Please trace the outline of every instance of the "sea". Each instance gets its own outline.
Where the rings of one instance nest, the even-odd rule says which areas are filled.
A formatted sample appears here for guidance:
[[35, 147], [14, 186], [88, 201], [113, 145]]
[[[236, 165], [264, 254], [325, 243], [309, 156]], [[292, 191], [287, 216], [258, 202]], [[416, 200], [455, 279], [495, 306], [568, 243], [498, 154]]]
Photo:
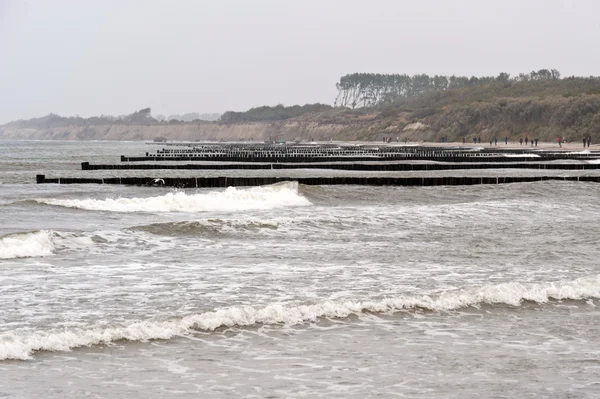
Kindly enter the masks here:
[[[348, 172], [320, 170], [211, 171], [131, 170], [81, 171], [81, 163], [119, 163], [120, 155], [139, 156], [157, 149], [154, 143], [105, 141], [0, 141], [0, 398], [550, 398], [600, 398], [600, 183], [553, 181], [491, 185], [420, 187], [302, 186], [293, 177], [339, 174], [370, 175], [387, 172]], [[288, 176], [291, 181], [269, 186], [190, 189], [92, 184], [36, 184], [37, 173], [47, 177], [182, 176], [242, 176], [249, 174]], [[424, 172], [420, 174], [527, 175], [545, 173], [567, 175], [600, 173], [592, 171], [547, 171], [509, 169]]]

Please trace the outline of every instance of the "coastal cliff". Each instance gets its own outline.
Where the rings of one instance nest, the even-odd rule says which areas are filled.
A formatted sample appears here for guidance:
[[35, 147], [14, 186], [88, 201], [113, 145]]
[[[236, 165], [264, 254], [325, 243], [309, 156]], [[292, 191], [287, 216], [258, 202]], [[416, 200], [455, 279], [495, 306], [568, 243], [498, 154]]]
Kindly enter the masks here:
[[280, 140], [324, 141], [331, 140], [356, 141], [379, 141], [385, 137], [401, 141], [454, 142], [471, 141], [473, 136], [479, 136], [484, 143], [495, 137], [501, 140], [505, 137], [512, 141], [526, 136], [538, 138], [543, 141], [555, 141], [557, 137], [572, 141], [578, 141], [584, 136], [591, 136], [594, 142], [600, 141], [600, 95], [583, 95], [571, 98], [525, 99], [500, 99], [493, 101], [426, 109], [391, 108], [386, 110], [366, 112], [343, 110], [307, 114], [281, 121], [229, 123], [213, 122], [183, 122], [179, 123], [71, 125], [48, 127], [33, 127], [16, 123], [0, 126], [0, 140], [106, 140], [151, 141], [157, 139], [176, 141], [262, 141], [270, 138]]
[[[337, 115], [318, 113], [310, 114], [282, 121], [233, 123], [207, 122], [191, 122], [140, 124], [129, 124], [117, 123], [113, 124], [85, 125], [68, 124], [54, 127], [32, 126], [16, 123], [0, 126], [0, 139], [12, 140], [146, 140], [165, 139], [171, 141], [262, 141], [270, 138], [282, 140], [368, 140], [384, 136], [399, 135], [407, 125], [404, 114], [388, 118], [378, 118], [378, 113], [363, 115], [358, 113], [348, 114], [342, 112]], [[404, 133], [414, 133], [415, 129], [408, 126]]]
[[325, 140], [339, 135], [345, 126], [305, 124], [291, 121], [282, 123], [268, 123], [260, 122], [233, 124], [207, 123], [198, 124], [184, 123], [153, 125], [127, 125], [123, 124], [88, 126], [67, 125], [62, 127], [46, 128], [32, 128], [16, 126], [10, 126], [0, 127], [0, 139], [11, 140], [126, 140], [130, 141], [164, 139], [171, 141], [262, 141], [271, 137], [275, 137], [288, 140], [299, 138], [304, 139]]
[[[351, 107], [316, 104], [286, 107], [282, 105], [257, 107], [244, 112], [227, 112], [216, 122], [198, 121], [186, 122], [174, 120], [160, 121], [152, 118], [150, 107], [119, 118], [103, 116], [90, 118], [64, 117], [52, 114], [39, 118], [14, 121], [0, 127], [0, 139], [9, 140], [116, 140], [225, 141], [302, 140], [379, 141], [383, 138], [401, 141], [452, 142], [471, 141], [475, 136], [486, 142], [495, 139], [517, 140], [526, 137], [547, 141], [563, 140], [578, 141], [590, 135], [595, 143], [600, 140], [600, 77], [560, 79], [552, 74], [541, 80], [529, 80], [536, 76], [533, 71], [528, 79], [508, 80], [507, 74], [483, 82], [436, 89], [435, 85], [417, 94], [401, 96], [388, 103], [385, 96], [381, 96], [380, 102], [357, 108], [354, 99]], [[342, 100], [347, 98], [344, 90], [351, 92], [353, 85], [346, 89], [340, 86]], [[370, 75], [357, 75], [356, 79], [367, 79]], [[356, 87], [369, 87], [359, 80]], [[371, 91], [378, 92], [375, 86]]]

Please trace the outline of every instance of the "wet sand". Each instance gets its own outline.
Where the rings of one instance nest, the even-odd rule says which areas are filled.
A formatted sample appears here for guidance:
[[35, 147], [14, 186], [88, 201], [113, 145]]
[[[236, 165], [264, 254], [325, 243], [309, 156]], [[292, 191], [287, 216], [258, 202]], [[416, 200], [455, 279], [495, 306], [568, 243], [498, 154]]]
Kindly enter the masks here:
[[[468, 142], [464, 144], [461, 142], [427, 142], [422, 141], [418, 142], [391, 142], [386, 145], [408, 145], [434, 147], [459, 147], [496, 149], [517, 150], [525, 150], [523, 149], [538, 150], [565, 151], [573, 152], [572, 151], [600, 151], [600, 144], [596, 144], [592, 143], [590, 147], [583, 147], [583, 142], [573, 142], [563, 143], [560, 147], [557, 142], [538, 142], [538, 146], [533, 146], [529, 143], [520, 145], [519, 142], [508, 142], [508, 144], [499, 141], [496, 146], [493, 144], [490, 146], [489, 142], [475, 144]], [[386, 143], [368, 142], [355, 142], [362, 144], [384, 144]]]

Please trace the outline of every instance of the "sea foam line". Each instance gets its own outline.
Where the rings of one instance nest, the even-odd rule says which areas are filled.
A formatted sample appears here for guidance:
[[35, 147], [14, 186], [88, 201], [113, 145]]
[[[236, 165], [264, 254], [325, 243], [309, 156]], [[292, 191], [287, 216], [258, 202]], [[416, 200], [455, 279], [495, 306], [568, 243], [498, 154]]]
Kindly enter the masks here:
[[48, 331], [13, 331], [0, 334], [0, 360], [11, 359], [27, 360], [37, 351], [67, 351], [77, 347], [106, 344], [120, 340], [141, 341], [156, 339], [169, 339], [175, 336], [187, 334], [195, 330], [210, 331], [225, 327], [245, 327], [259, 324], [292, 326], [302, 324], [324, 318], [345, 318], [351, 315], [360, 315], [366, 313], [391, 313], [404, 310], [426, 309], [433, 311], [448, 311], [471, 307], [477, 307], [487, 304], [502, 304], [518, 306], [525, 301], [544, 303], [554, 300], [580, 300], [590, 298], [600, 298], [600, 275], [571, 281], [534, 284], [513, 282], [467, 289], [446, 291], [433, 295], [413, 295], [362, 301], [326, 301], [318, 303], [297, 306], [281, 304], [272, 304], [262, 307], [245, 306], [225, 308], [165, 321], [151, 320], [135, 322], [127, 325], [109, 326], [95, 326], [85, 329], [52, 330]]
[[194, 194], [186, 193], [181, 191], [168, 193], [160, 196], [141, 198], [108, 198], [103, 200], [93, 199], [37, 199], [36, 202], [52, 205], [89, 210], [121, 212], [190, 212], [213, 211], [234, 211], [258, 209], [269, 209], [293, 206], [304, 206], [311, 205], [310, 201], [298, 193], [298, 182], [286, 182], [267, 186], [254, 187], [246, 189], [241, 189], [230, 187], [223, 191], [215, 191], [207, 193]]
[[22, 233], [12, 234], [0, 237], [0, 259], [10, 259], [30, 257], [48, 256], [53, 254], [55, 247], [53, 241], [53, 232], [46, 230], [39, 230], [41, 231]]

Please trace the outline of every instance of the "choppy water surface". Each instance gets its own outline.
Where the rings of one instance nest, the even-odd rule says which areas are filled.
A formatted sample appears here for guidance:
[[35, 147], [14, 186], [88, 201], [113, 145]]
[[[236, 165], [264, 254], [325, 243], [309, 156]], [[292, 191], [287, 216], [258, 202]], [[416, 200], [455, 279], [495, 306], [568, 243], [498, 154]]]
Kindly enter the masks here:
[[0, 396], [11, 397], [289, 397], [594, 397], [600, 394], [600, 334], [597, 327], [600, 300], [600, 208], [598, 184], [556, 181], [488, 186], [402, 188], [345, 186], [305, 187], [292, 182], [267, 187], [175, 190], [167, 188], [88, 185], [35, 185], [35, 173], [70, 176], [83, 161], [118, 162], [118, 155], [136, 155], [148, 150], [143, 143], [88, 143], [0, 142], [5, 157], [0, 161], [0, 297]]

